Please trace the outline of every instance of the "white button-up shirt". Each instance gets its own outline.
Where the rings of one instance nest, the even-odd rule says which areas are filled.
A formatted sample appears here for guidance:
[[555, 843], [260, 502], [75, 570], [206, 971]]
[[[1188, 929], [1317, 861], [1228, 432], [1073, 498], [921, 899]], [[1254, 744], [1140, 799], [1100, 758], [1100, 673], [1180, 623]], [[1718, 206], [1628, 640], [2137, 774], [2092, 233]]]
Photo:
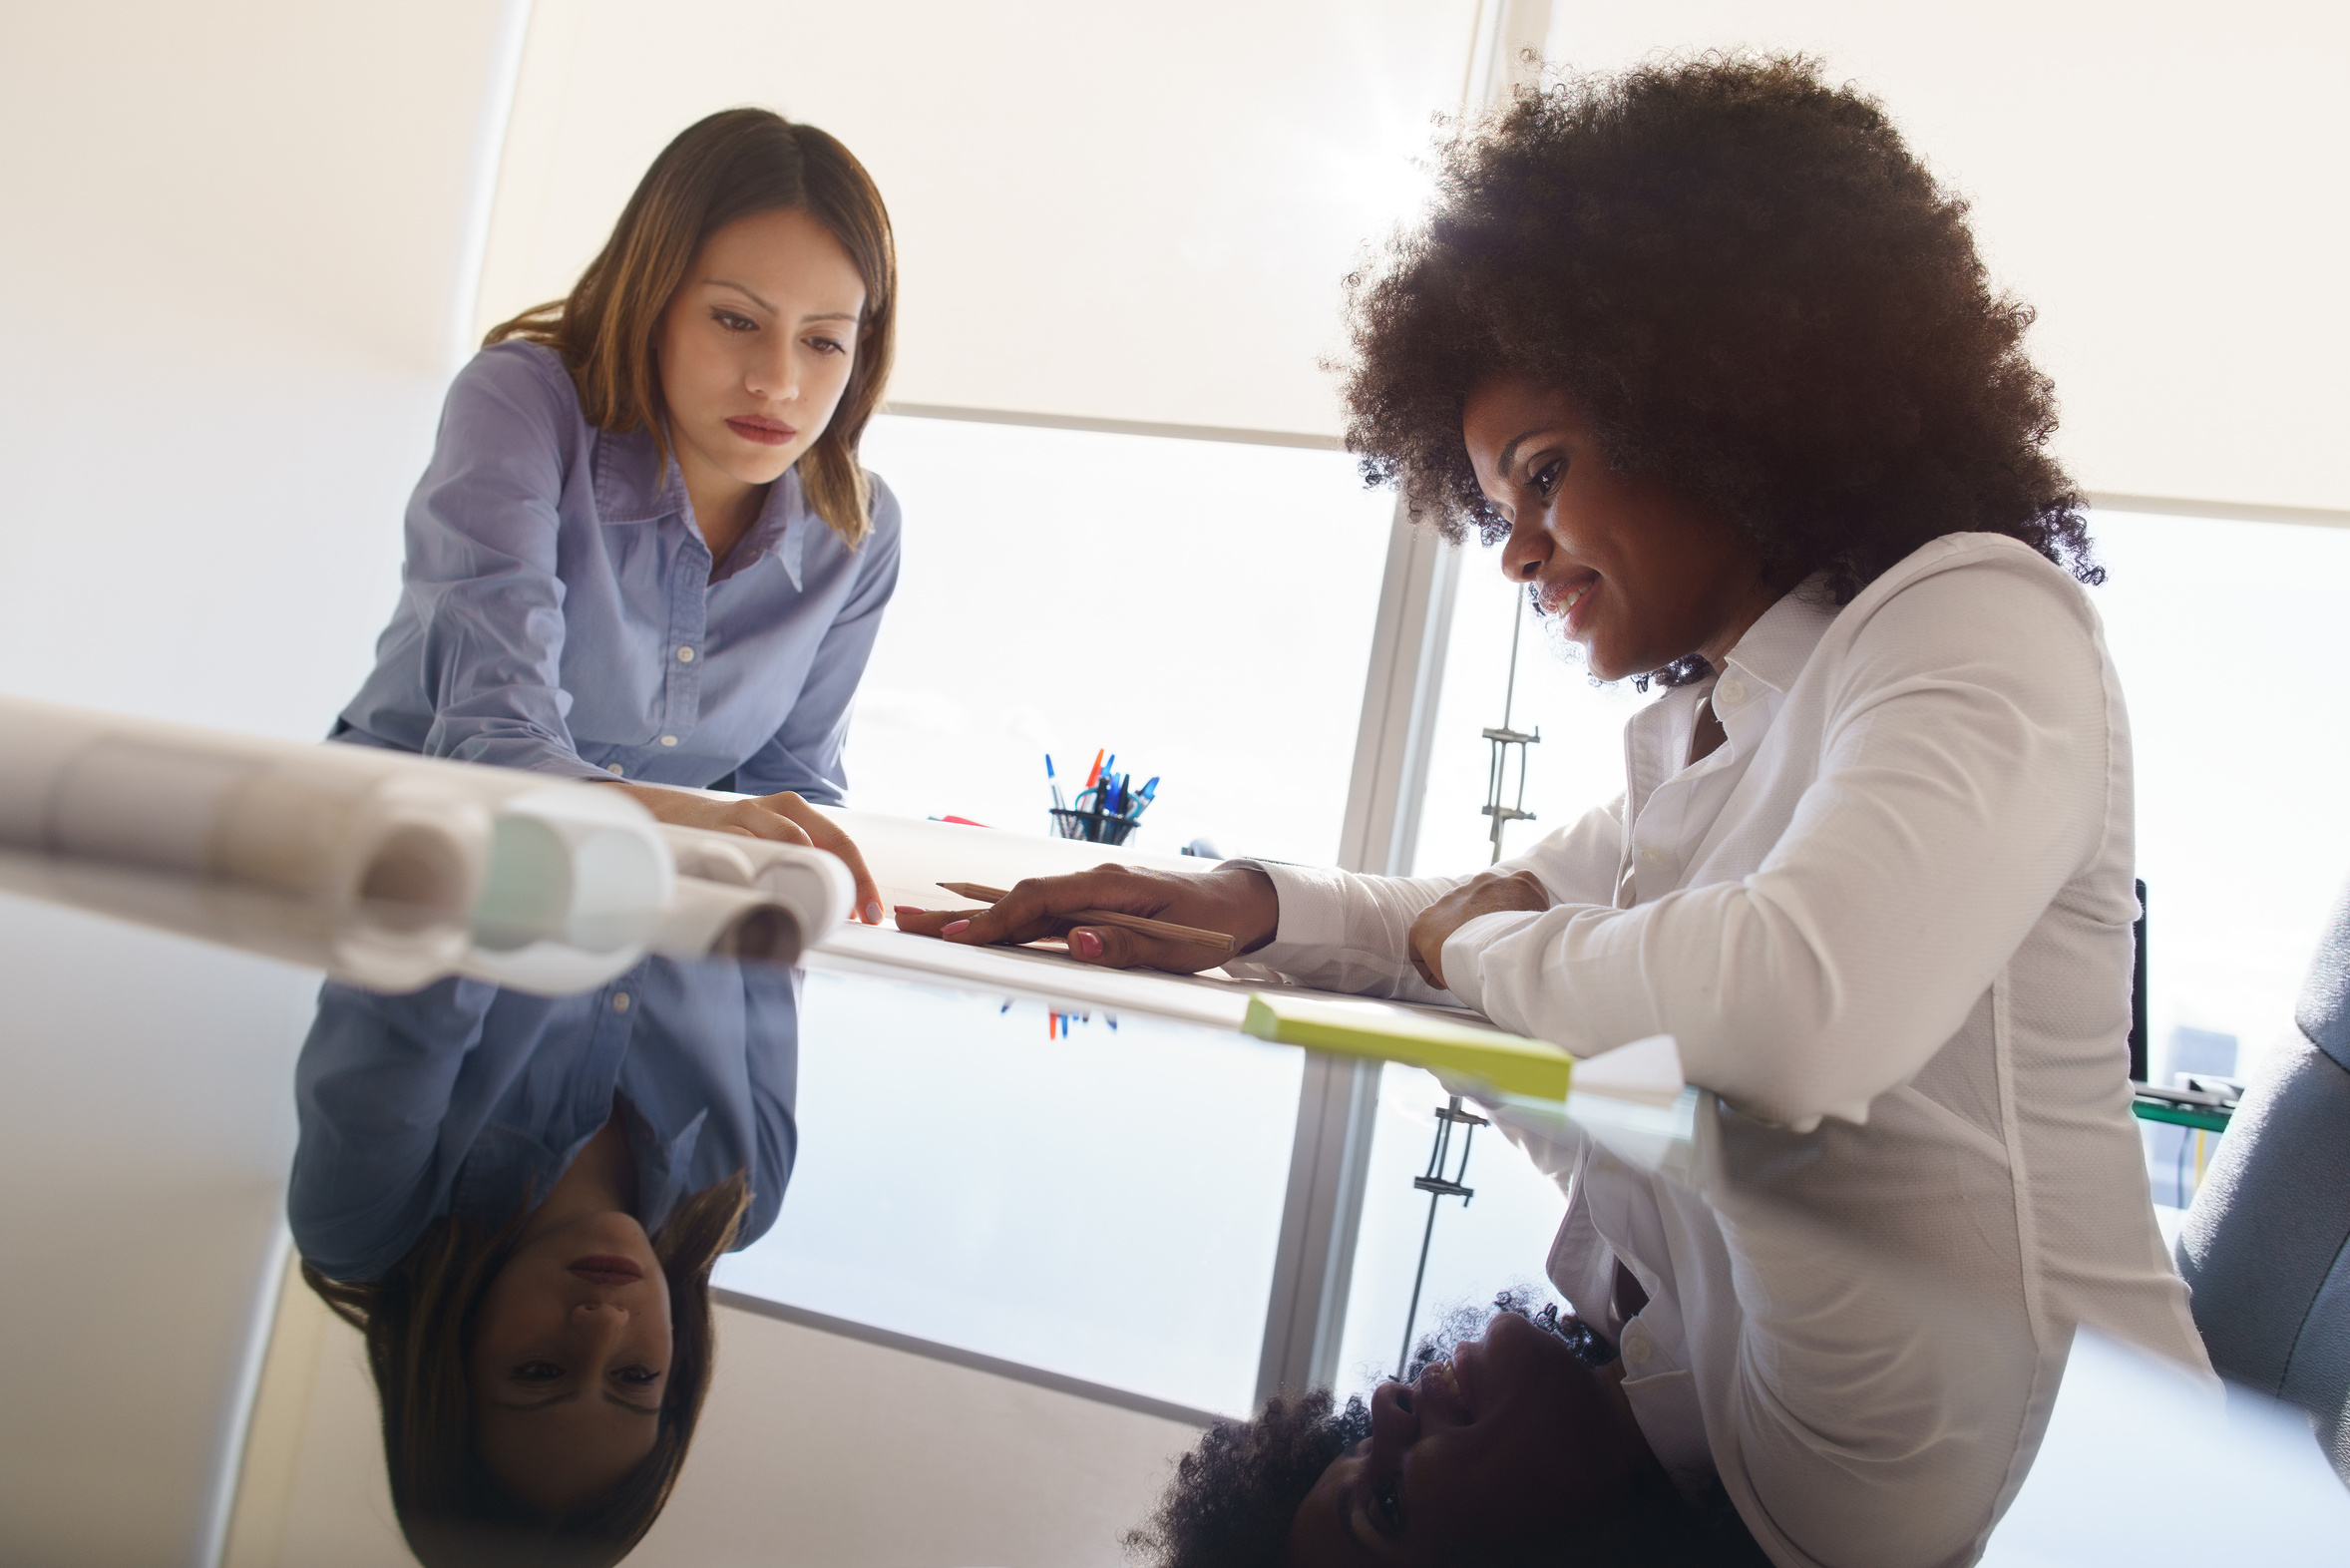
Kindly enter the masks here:
[[[2075, 1325], [2084, 1321], [2208, 1372], [2180, 1283], [2157, 1236], [2126, 1081], [2134, 919], [2132, 772], [2127, 714], [2094, 608], [2070, 577], [2012, 539], [1961, 534], [1928, 544], [1835, 611], [1791, 593], [1757, 621], [1711, 680], [1667, 692], [1626, 725], [1626, 793], [1500, 869], [1533, 871], [1552, 907], [1470, 920], [1446, 941], [1441, 966], [1455, 997], [1502, 1024], [1586, 1055], [1653, 1034], [1674, 1034], [1701, 1102], [1696, 1184], [1670, 1185], [1595, 1148], [1512, 1134], [1570, 1193], [1548, 1272], [1568, 1300], [1603, 1322], [1615, 1260], [1627, 1264], [1652, 1300], [1621, 1332], [1630, 1401], [1652, 1448], [1686, 1486], [1719, 1477], [1772, 1559], [1788, 1568], [1886, 1568], [1971, 1563], [2029, 1466]], [[1282, 899], [1278, 938], [1248, 961], [1310, 984], [1439, 1001], [1410, 969], [1405, 937], [1415, 915], [1459, 879], [1389, 879], [1267, 864]], [[1688, 763], [1700, 702], [1711, 701], [1727, 741]]]

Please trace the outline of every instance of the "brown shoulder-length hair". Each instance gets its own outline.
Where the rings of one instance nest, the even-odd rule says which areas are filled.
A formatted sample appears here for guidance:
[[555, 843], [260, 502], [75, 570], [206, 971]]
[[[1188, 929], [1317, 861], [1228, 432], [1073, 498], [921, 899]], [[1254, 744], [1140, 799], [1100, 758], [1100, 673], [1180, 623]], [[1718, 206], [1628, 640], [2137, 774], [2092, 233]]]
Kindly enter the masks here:
[[808, 505], [852, 548], [870, 529], [870, 486], [858, 456], [862, 434], [882, 399], [893, 360], [897, 270], [892, 225], [878, 189], [863, 166], [839, 141], [822, 131], [761, 109], [741, 108], [715, 113], [685, 130], [655, 159], [627, 203], [604, 247], [584, 271], [569, 298], [534, 307], [490, 330], [484, 347], [514, 338], [546, 344], [560, 353], [575, 383], [585, 418], [598, 429], [618, 433], [647, 429], [664, 470], [671, 453], [654, 351], [660, 320], [704, 240], [737, 218], [776, 209], [805, 210], [842, 245], [861, 277], [866, 297], [850, 379], [828, 426], [797, 464]]
[[679, 1474], [712, 1378], [714, 1335], [708, 1276], [734, 1238], [751, 1194], [740, 1172], [681, 1200], [651, 1242], [671, 1292], [673, 1339], [669, 1377], [653, 1449], [620, 1481], [573, 1515], [553, 1520], [508, 1495], [492, 1478], [477, 1445], [467, 1359], [481, 1302], [512, 1250], [530, 1209], [527, 1200], [495, 1234], [478, 1221], [443, 1216], [380, 1281], [338, 1283], [303, 1262], [301, 1278], [339, 1318], [361, 1331], [380, 1403], [383, 1444], [394, 1510], [410, 1549], [425, 1568], [487, 1568], [493, 1564], [541, 1568], [604, 1568], [623, 1559], [662, 1511]]

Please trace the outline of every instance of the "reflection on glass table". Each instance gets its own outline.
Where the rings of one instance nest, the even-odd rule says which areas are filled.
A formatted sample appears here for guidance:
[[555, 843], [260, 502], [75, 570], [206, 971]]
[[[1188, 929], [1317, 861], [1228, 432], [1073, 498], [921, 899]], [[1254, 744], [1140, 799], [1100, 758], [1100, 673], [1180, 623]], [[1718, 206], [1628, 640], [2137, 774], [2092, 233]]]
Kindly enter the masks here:
[[483, 1560], [482, 1553], [553, 1545], [609, 1561], [650, 1527], [681, 1467], [707, 1390], [714, 1347], [708, 1276], [721, 1251], [753, 1241], [773, 1223], [796, 1155], [797, 973], [749, 963], [646, 960], [597, 990], [550, 999], [456, 979], [397, 996], [328, 983], [295, 1074], [300, 1131], [287, 1208], [306, 1283], [364, 1338], [383, 1417], [385, 1459], [395, 1512], [410, 1547], [427, 1564]]
[[[1406, 1335], [1406, 1311], [1417, 1286], [1418, 1308], [1410, 1328], [1414, 1337], [1456, 1309], [1481, 1307], [1504, 1289], [1523, 1289], [1542, 1301], [1552, 1296], [1541, 1270], [1543, 1252], [1565, 1212], [1565, 1195], [1494, 1128], [1475, 1129], [1460, 1179], [1472, 1192], [1465, 1201], [1416, 1188], [1413, 1181], [1425, 1173], [1447, 1091], [1432, 1074], [1391, 1064], [1383, 1069], [1339, 1365], [1341, 1392], [1361, 1392], [1397, 1372]], [[1446, 1172], [1460, 1169], [1457, 1152]]]
[[803, 1102], [811, 1110], [793, 1198], [766, 1239], [720, 1266], [717, 1283], [730, 1290], [1202, 1410], [1245, 1414], [1253, 1396], [1304, 1055], [1199, 1023], [862, 976], [811, 973], [804, 1003]]

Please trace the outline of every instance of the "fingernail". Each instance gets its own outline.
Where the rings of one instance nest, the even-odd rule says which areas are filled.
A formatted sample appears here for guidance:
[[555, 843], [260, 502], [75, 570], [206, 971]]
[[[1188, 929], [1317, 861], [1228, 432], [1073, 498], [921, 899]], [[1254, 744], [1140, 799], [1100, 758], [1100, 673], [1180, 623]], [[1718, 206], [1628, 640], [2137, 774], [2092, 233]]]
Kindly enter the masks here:
[[910, 915], [919, 915], [927, 912], [920, 907], [902, 905], [895, 907], [895, 913], [901, 918]]
[[883, 906], [877, 901], [872, 901], [866, 906], [865, 917], [868, 924], [877, 926], [881, 924], [883, 919]]
[[1072, 933], [1069, 940], [1072, 951], [1080, 958], [1088, 960], [1098, 959], [1102, 955], [1103, 947], [1100, 937], [1092, 931], [1079, 930]]
[[942, 931], [942, 936], [952, 938], [967, 930], [972, 923], [968, 920], [960, 920], [948, 924]]

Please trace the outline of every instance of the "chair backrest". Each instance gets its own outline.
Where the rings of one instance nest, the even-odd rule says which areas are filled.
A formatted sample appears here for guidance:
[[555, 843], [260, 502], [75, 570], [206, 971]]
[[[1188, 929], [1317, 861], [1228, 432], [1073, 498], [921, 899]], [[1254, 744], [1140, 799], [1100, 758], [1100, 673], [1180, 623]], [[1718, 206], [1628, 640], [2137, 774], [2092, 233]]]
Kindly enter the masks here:
[[2182, 1225], [2176, 1260], [2191, 1290], [2193, 1317], [2220, 1375], [2309, 1410], [2337, 1471], [2350, 1483], [2350, 888], [2346, 888], [2322, 941], [2295, 1014], [2302, 1037], [2276, 1050], [2248, 1088]]

